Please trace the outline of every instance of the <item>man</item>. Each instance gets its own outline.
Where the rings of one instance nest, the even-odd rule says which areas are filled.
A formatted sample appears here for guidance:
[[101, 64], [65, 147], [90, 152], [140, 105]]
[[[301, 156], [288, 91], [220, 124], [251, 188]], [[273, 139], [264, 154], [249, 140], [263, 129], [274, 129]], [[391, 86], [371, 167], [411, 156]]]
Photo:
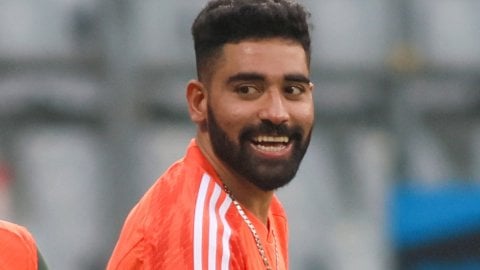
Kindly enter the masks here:
[[129, 214], [107, 269], [288, 269], [287, 239], [288, 231], [286, 215], [274, 192], [293, 178], [308, 146], [314, 120], [313, 86], [309, 79], [310, 37], [306, 11], [299, 4], [285, 0], [213, 0], [201, 11], [192, 26], [196, 55], [198, 79], [190, 81], [185, 89], [191, 119], [197, 126], [197, 134], [188, 147], [185, 157], [174, 164], [157, 181]]
[[34, 239], [28, 230], [22, 226], [12, 223], [6, 221], [0, 220], [0, 269], [5, 270], [40, 270], [47, 269], [46, 265], [38, 250]]

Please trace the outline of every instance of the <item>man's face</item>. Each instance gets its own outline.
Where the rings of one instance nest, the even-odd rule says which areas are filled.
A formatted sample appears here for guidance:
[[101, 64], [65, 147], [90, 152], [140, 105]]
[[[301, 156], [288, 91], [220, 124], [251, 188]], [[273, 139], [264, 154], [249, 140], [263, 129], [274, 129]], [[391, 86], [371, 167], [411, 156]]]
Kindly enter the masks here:
[[313, 87], [309, 79], [309, 72], [305, 52], [299, 44], [280, 39], [268, 39], [257, 41], [245, 41], [235, 44], [225, 44], [222, 56], [217, 63], [209, 84], [207, 105], [208, 111], [207, 126], [213, 151], [220, 161], [236, 175], [244, 178], [263, 190], [272, 190], [284, 186], [294, 177], [309, 144], [314, 118], [313, 99], [312, 95]]

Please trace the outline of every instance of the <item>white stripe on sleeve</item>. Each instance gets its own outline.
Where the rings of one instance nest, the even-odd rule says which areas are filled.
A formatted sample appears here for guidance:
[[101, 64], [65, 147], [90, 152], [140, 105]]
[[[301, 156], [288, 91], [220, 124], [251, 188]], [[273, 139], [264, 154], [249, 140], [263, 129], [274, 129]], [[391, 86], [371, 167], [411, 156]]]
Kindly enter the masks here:
[[[219, 207], [217, 207], [223, 189], [218, 184], [214, 183], [214, 187], [211, 197], [207, 196], [209, 187], [211, 183], [211, 178], [208, 174], [204, 174], [201, 181], [195, 207], [193, 244], [194, 262], [194, 270], [203, 270], [203, 261], [204, 257], [203, 242], [208, 240], [207, 258], [208, 270], [216, 270], [218, 266], [222, 270], [228, 270], [231, 256], [229, 241], [231, 236], [231, 228], [226, 219], [226, 214], [232, 203], [230, 196], [225, 196]], [[203, 235], [204, 231], [204, 222], [208, 222], [208, 231], [208, 235]], [[221, 265], [217, 265], [217, 252], [221, 252]], [[219, 225], [223, 228], [222, 235], [219, 235]], [[220, 242], [221, 240], [222, 249], [220, 251], [218, 247]], [[208, 208], [206, 208], [205, 202], [208, 202]], [[205, 219], [205, 215], [208, 215], [208, 221]]]
[[213, 193], [210, 199], [209, 208], [209, 240], [208, 263], [208, 270], [216, 270], [217, 242], [218, 225], [217, 223], [216, 210], [215, 208], [218, 201], [219, 196], [221, 192], [221, 188], [217, 185], [215, 185]]
[[210, 176], [204, 174], [202, 178], [196, 202], [195, 210], [194, 223], [194, 237], [193, 241], [194, 263], [194, 270], [202, 270], [202, 244], [203, 238], [202, 240], [203, 228], [203, 216], [205, 200], [207, 193], [210, 180]]
[[229, 242], [231, 234], [231, 229], [227, 221], [226, 220], [226, 213], [230, 206], [232, 202], [231, 198], [227, 195], [219, 210], [219, 214], [224, 230], [222, 240], [222, 244], [223, 250], [222, 255], [221, 270], [228, 270], [229, 266], [230, 256], [230, 247]]

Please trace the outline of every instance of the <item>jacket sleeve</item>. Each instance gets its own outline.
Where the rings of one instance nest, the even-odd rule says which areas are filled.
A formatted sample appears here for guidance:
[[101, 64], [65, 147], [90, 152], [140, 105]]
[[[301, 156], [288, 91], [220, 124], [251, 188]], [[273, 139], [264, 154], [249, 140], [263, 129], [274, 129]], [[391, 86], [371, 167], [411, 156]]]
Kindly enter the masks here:
[[145, 263], [143, 256], [143, 250], [141, 241], [137, 241], [136, 243], [129, 242], [127, 241], [125, 242], [120, 239], [116, 246], [107, 266], [107, 270], [133, 269], [147, 269]]

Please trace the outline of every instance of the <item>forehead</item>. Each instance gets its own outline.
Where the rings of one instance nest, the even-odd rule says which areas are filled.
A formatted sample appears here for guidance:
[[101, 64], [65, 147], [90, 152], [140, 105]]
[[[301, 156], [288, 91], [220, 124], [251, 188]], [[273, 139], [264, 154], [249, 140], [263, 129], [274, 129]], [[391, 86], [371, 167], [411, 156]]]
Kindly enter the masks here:
[[263, 74], [267, 77], [282, 77], [286, 74], [303, 74], [307, 77], [309, 72], [306, 53], [300, 44], [289, 40], [275, 38], [277, 39], [253, 40], [249, 40], [236, 43], [229, 43], [224, 46], [221, 54], [217, 61], [216, 67], [214, 73], [214, 77], [228, 76], [229, 74], [246, 72]]

